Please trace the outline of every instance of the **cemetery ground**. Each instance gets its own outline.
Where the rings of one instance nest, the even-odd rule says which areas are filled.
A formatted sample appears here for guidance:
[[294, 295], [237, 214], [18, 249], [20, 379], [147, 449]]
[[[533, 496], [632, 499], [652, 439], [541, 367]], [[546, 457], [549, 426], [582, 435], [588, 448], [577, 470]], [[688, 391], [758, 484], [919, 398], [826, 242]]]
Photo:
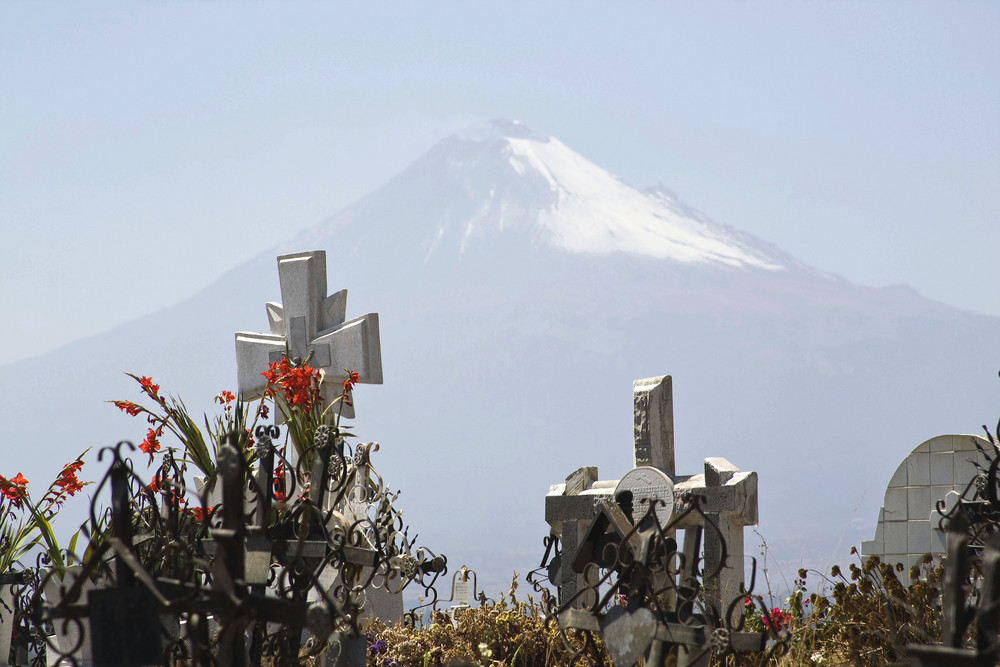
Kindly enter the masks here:
[[[85, 469], [83, 454], [61, 467], [44, 494], [35, 496], [21, 473], [0, 480], [0, 665], [302, 665], [340, 667], [511, 665], [989, 665], [1000, 659], [1000, 426], [971, 441], [976, 453], [970, 479], [927, 519], [920, 512], [897, 521], [886, 506], [884, 548], [900, 525], [941, 532], [944, 558], [847, 555], [850, 563], [823, 572], [798, 570], [786, 594], [764, 544], [760, 560], [746, 554], [744, 532], [757, 523], [757, 476], [718, 456], [704, 459], [703, 470], [687, 474], [675, 470], [671, 376], [641, 379], [634, 382], [633, 468], [618, 480], [603, 479], [596, 467], [576, 467], [539, 498], [540, 549], [537, 569], [512, 575], [510, 589], [492, 599], [478, 589], [474, 571], [419, 543], [396, 503], [398, 494], [377, 471], [378, 443], [360, 441], [343, 419], [353, 414], [355, 385], [382, 380], [377, 314], [346, 319], [346, 290], [327, 295], [325, 254], [312, 251], [277, 258], [283, 304], [267, 304], [270, 332], [236, 334], [239, 387], [219, 393], [212, 414], [198, 418], [148, 376], [133, 375], [140, 399], [111, 401], [147, 432], [137, 447], [125, 441], [99, 450], [96, 473]], [[86, 523], [64, 544], [54, 526], [59, 511], [90, 494]], [[919, 470], [899, 487], [922, 502]], [[947, 453], [927, 445], [928, 485], [933, 461]], [[417, 597], [418, 606], [404, 611], [403, 590]]]

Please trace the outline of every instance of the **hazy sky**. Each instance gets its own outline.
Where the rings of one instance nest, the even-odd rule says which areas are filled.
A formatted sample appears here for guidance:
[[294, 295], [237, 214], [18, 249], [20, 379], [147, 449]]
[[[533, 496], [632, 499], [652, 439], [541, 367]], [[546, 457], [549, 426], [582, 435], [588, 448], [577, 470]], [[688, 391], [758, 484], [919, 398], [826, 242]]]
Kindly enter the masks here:
[[8, 319], [0, 334], [0, 363], [32, 356], [184, 299], [248, 258], [329, 216], [381, 184], [443, 136], [480, 119], [513, 118], [550, 135], [637, 187], [661, 182], [711, 218], [757, 235], [814, 266], [871, 287], [907, 282], [929, 298], [1000, 316], [1000, 2], [774, 2], [602, 3], [537, 3], [0, 3], [0, 300]]

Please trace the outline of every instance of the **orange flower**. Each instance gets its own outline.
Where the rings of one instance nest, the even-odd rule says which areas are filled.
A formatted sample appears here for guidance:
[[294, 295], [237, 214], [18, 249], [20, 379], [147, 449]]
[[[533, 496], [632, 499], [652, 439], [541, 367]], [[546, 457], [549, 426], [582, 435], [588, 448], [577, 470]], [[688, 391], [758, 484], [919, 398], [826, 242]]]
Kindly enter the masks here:
[[139, 414], [141, 410], [141, 406], [129, 401], [114, 401], [113, 404], [123, 412], [131, 416], [135, 416]]
[[228, 390], [224, 390], [219, 394], [215, 397], [215, 401], [223, 405], [227, 405], [232, 402], [235, 398], [234, 394]]
[[214, 506], [207, 507], [207, 510], [199, 506], [194, 506], [190, 507], [186, 507], [184, 511], [193, 517], [197, 521], [201, 522], [205, 520], [208, 515], [210, 515], [214, 508]]
[[26, 487], [29, 482], [20, 471], [15, 477], [9, 480], [0, 475], [0, 492], [16, 507], [21, 507], [22, 501], [26, 496]]
[[149, 455], [149, 462], [152, 463], [154, 451], [155, 452], [159, 451], [161, 447], [157, 439], [162, 435], [162, 424], [159, 428], [155, 429], [150, 428], [145, 439], [138, 447], [140, 451]]
[[139, 381], [143, 390], [154, 399], [159, 400], [158, 392], [160, 387], [159, 385], [153, 383], [151, 377], [142, 376]]
[[82, 466], [82, 462], [79, 461], [66, 465], [53, 485], [60, 488], [62, 492], [72, 496], [83, 488], [83, 485], [77, 477], [76, 473]]
[[277, 501], [282, 502], [287, 501], [287, 496], [285, 484], [285, 476], [284, 463], [280, 461], [278, 465], [275, 469], [273, 479], [273, 496]]

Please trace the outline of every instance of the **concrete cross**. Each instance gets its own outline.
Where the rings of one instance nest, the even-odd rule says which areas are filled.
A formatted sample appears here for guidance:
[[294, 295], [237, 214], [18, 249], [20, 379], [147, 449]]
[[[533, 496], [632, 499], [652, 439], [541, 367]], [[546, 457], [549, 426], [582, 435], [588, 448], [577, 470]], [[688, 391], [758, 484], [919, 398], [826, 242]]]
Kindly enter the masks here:
[[[582, 575], [574, 571], [572, 564], [575, 560], [580, 543], [596, 515], [598, 501], [611, 498], [618, 481], [599, 481], [597, 467], [585, 467], [576, 471], [567, 478], [565, 484], [554, 485], [546, 498], [546, 519], [550, 524], [552, 533], [560, 537], [561, 549], [558, 587], [561, 601], [565, 601], [575, 595], [582, 585]], [[674, 471], [674, 445], [672, 403], [672, 380], [670, 375], [636, 380], [633, 385], [634, 418], [633, 467], [652, 466], [673, 477]]]
[[[382, 384], [378, 314], [370, 313], [346, 322], [347, 289], [327, 296], [326, 263], [325, 250], [278, 256], [278, 267], [282, 304], [268, 302], [266, 306], [270, 327], [270, 334], [236, 332], [236, 345], [239, 392], [246, 401], [262, 395], [266, 382], [261, 373], [266, 370], [270, 362], [279, 361], [287, 353], [290, 359], [297, 358], [326, 373], [322, 391], [325, 406], [341, 395], [347, 369], [359, 372], [359, 383]], [[353, 406], [344, 405], [342, 414], [346, 417], [354, 417]]]
[[[703, 498], [702, 508], [709, 522], [719, 529], [727, 547], [727, 558], [720, 573], [705, 582], [708, 598], [723, 612], [744, 582], [743, 563], [743, 526], [757, 524], [757, 476], [755, 472], [743, 472], [723, 458], [705, 458], [705, 473], [696, 475], [676, 475], [674, 469], [674, 439], [672, 409], [672, 384], [670, 375], [634, 381], [634, 470], [646, 466], [655, 468], [669, 475], [673, 482], [673, 516], [679, 516], [690, 507], [684, 498], [686, 494]], [[553, 485], [546, 497], [545, 516], [553, 535], [560, 536], [561, 547], [557, 586], [561, 604], [572, 598], [583, 585], [582, 574], [571, 565], [578, 559], [578, 552], [602, 501], [613, 499], [619, 480], [599, 481], [597, 467], [584, 467], [574, 472], [561, 484]], [[705, 571], [718, 570], [722, 555], [719, 533], [707, 527], [704, 531]], [[701, 514], [692, 512], [676, 524], [676, 529], [702, 528]]]

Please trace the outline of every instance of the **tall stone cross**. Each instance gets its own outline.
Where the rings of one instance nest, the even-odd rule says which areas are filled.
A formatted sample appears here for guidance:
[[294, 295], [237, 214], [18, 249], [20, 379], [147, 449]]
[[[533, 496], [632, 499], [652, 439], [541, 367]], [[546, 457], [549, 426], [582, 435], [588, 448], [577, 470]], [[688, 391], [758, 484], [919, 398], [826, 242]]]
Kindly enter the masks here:
[[[726, 606], [738, 593], [744, 581], [743, 527], [757, 523], [757, 476], [755, 472], [741, 471], [724, 458], [705, 458], [703, 475], [676, 475], [674, 467], [674, 435], [672, 405], [672, 381], [669, 375], [634, 381], [633, 387], [634, 412], [633, 469], [621, 480], [599, 481], [597, 467], [580, 468], [570, 475], [564, 483], [551, 486], [545, 502], [545, 516], [553, 535], [559, 536], [561, 545], [560, 562], [556, 573], [560, 604], [570, 600], [583, 586], [582, 573], [572, 566], [603, 501], [615, 500], [616, 492], [629, 488], [643, 490], [666, 501], [668, 493], [672, 495], [672, 515], [681, 516], [693, 501], [687, 495], [700, 497], [705, 518], [718, 530], [704, 530], [704, 569], [711, 574], [704, 583], [708, 600], [724, 613]], [[680, 529], [704, 528], [699, 512], [690, 512], [675, 522], [674, 527]], [[725, 557], [721, 544], [725, 541]]]
[[[346, 322], [347, 289], [327, 295], [326, 251], [313, 251], [279, 256], [277, 260], [282, 304], [267, 302], [266, 307], [271, 333], [235, 333], [239, 392], [245, 400], [261, 397], [267, 382], [261, 374], [271, 362], [279, 361], [287, 353], [290, 359], [297, 358], [325, 372], [322, 393], [325, 406], [340, 396], [347, 376], [345, 369], [359, 372], [358, 382], [382, 384], [382, 375], [378, 315], [373, 312]], [[354, 416], [353, 406], [344, 404], [342, 415], [350, 418]]]
[[[561, 602], [570, 599], [583, 586], [582, 574], [575, 572], [572, 565], [581, 542], [596, 514], [598, 501], [613, 497], [618, 480], [608, 482], [599, 480], [597, 467], [584, 467], [567, 477], [565, 483], [552, 486], [546, 498], [546, 518], [554, 534], [560, 536], [561, 546], [560, 563], [557, 583]], [[670, 476], [674, 476], [674, 437], [672, 403], [672, 378], [668, 375], [637, 380], [633, 384], [634, 419], [633, 468], [647, 466], [656, 468]]]

